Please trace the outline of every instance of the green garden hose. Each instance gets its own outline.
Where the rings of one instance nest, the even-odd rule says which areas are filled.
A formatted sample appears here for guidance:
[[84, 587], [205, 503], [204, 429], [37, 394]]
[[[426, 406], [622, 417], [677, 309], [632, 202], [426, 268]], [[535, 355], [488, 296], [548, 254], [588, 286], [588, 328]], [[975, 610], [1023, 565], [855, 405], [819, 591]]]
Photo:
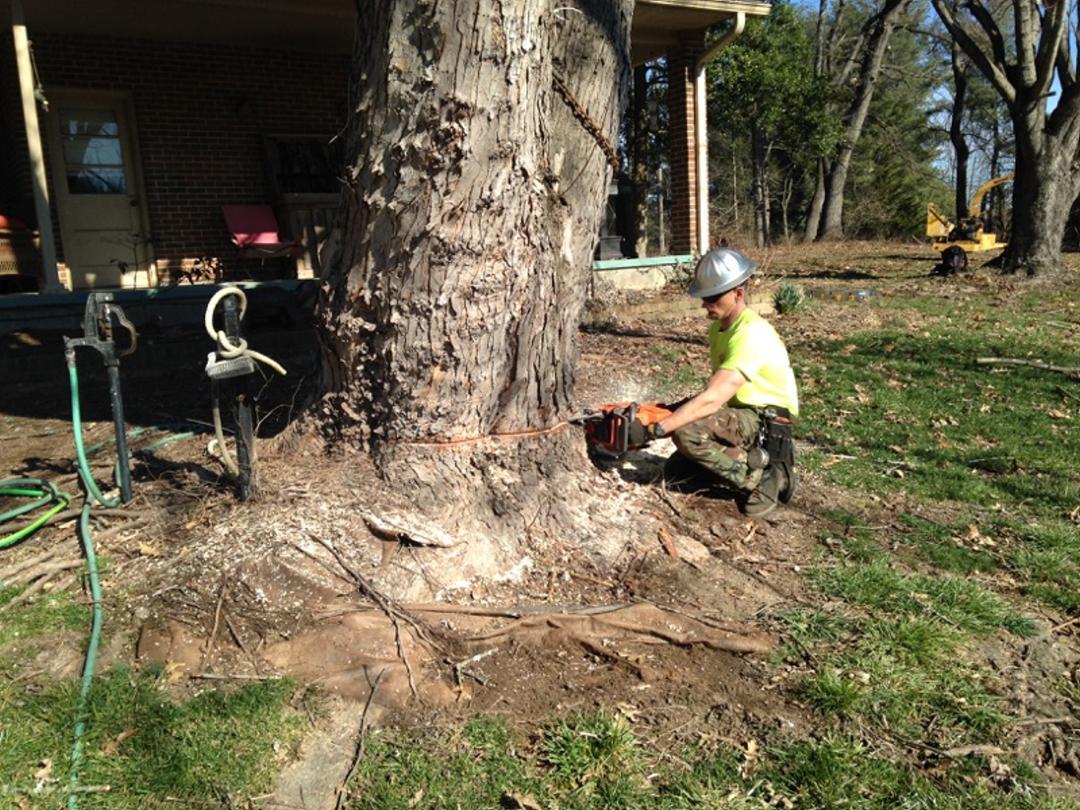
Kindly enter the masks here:
[[[93, 538], [89, 522], [91, 507], [96, 503], [106, 508], [116, 508], [122, 504], [121, 498], [109, 499], [103, 495], [90, 470], [83, 435], [77, 370], [72, 357], [68, 365], [71, 400], [72, 426], [78, 473], [86, 493], [79, 520], [79, 529], [86, 561], [92, 600], [92, 624], [85, 657], [75, 723], [75, 738], [71, 754], [68, 801], [68, 810], [77, 810], [78, 773], [82, 752], [82, 743], [86, 728], [88, 700], [94, 674], [103, 621], [102, 596]], [[0, 497], [28, 498], [32, 500], [0, 513], [0, 526], [41, 509], [46, 510], [12, 533], [0, 537], [0, 550], [13, 546], [46, 525], [70, 504], [71, 496], [61, 491], [50, 481], [34, 478], [0, 479]], [[142, 450], [152, 450], [178, 440], [193, 436], [192, 431], [168, 435], [155, 441]], [[134, 435], [163, 427], [152, 426], [133, 430], [130, 435]], [[101, 448], [106, 442], [91, 447], [91, 452]]]
[[49, 507], [46, 511], [12, 533], [0, 537], [0, 550], [13, 546], [47, 524], [54, 516], [65, 509], [71, 500], [69, 495], [56, 489], [55, 485], [44, 479], [30, 478], [0, 479], [0, 497], [34, 498], [30, 502], [0, 513], [0, 526], [43, 507]]
[[73, 358], [68, 363], [71, 397], [72, 425], [78, 472], [86, 492], [79, 523], [87, 565], [92, 601], [92, 625], [84, 663], [75, 727], [75, 739], [71, 754], [68, 803], [69, 810], [77, 810], [78, 771], [82, 752], [82, 739], [85, 733], [88, 699], [94, 674], [103, 618], [100, 585], [92, 534], [89, 524], [90, 511], [94, 501], [106, 508], [114, 508], [121, 505], [121, 499], [106, 499], [98, 487], [89, 468], [84, 447], [77, 371]]

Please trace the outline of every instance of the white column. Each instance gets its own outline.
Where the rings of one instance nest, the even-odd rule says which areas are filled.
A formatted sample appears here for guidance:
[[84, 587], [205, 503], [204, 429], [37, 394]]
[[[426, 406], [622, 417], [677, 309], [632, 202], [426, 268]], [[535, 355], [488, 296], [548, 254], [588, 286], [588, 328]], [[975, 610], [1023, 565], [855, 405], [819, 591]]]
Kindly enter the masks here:
[[41, 137], [34, 94], [33, 78], [28, 37], [25, 25], [21, 0], [12, 0], [12, 27], [17, 69], [32, 177], [34, 201], [45, 280], [45, 292], [65, 292], [58, 275], [55, 244], [49, 202]]
[[739, 11], [736, 15], [733, 26], [717, 41], [708, 46], [706, 50], [698, 61], [695, 79], [695, 100], [694, 104], [696, 161], [697, 220], [698, 250], [700, 256], [710, 249], [708, 195], [707, 111], [706, 70], [708, 62], [729, 45], [744, 31], [746, 19], [745, 12]]

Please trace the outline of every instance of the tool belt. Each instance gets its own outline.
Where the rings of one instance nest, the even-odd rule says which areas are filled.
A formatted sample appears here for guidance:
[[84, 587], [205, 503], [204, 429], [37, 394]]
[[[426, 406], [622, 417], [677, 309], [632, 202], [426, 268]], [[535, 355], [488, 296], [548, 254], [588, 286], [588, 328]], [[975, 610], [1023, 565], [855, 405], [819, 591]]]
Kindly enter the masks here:
[[783, 470], [788, 484], [779, 494], [779, 500], [786, 505], [793, 497], [797, 480], [795, 462], [795, 446], [793, 436], [793, 420], [787, 408], [769, 406], [758, 411], [762, 422], [759, 437], [759, 445], [767, 454], [767, 466]]

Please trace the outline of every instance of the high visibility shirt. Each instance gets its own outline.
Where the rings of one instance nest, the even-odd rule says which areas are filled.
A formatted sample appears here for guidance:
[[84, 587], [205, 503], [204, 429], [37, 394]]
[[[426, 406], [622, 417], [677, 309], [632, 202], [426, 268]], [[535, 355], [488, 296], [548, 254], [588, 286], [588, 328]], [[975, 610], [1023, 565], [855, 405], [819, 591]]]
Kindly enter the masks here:
[[720, 322], [714, 321], [709, 331], [710, 359], [712, 371], [731, 369], [739, 371], [748, 381], [737, 390], [731, 405], [758, 408], [773, 406], [786, 408], [793, 416], [798, 415], [798, 397], [795, 379], [786, 348], [773, 326], [751, 309], [746, 308], [728, 330], [722, 330]]

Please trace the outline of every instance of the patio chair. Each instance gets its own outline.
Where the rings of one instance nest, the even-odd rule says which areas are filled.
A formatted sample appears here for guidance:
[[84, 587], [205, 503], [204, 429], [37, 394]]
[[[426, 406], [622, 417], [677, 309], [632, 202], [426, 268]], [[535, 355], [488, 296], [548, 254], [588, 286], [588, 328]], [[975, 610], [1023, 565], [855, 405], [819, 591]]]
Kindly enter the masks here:
[[302, 246], [300, 240], [283, 240], [280, 234], [277, 220], [272, 207], [266, 204], [247, 205], [227, 205], [222, 207], [223, 215], [233, 242], [238, 247], [238, 255], [242, 258], [252, 257], [261, 259], [281, 257], [295, 257], [301, 252]]

